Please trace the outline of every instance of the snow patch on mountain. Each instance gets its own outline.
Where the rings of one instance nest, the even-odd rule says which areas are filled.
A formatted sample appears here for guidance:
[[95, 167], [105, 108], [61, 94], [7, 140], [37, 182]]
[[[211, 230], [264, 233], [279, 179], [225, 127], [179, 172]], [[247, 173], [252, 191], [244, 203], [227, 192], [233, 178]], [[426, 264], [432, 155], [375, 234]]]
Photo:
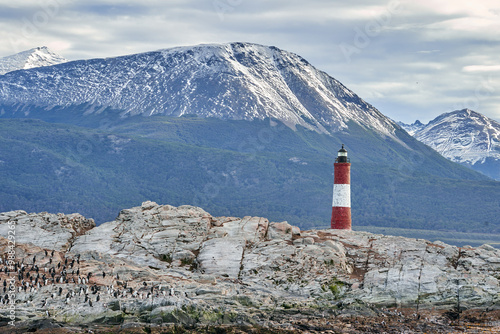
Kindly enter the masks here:
[[38, 47], [9, 56], [0, 58], [0, 75], [6, 74], [6, 73], [18, 70], [35, 68], [45, 66], [49, 66], [63, 63], [68, 61], [63, 57], [51, 51], [47, 47], [43, 46], [44, 47]]
[[396, 124], [329, 75], [316, 69], [300, 56], [277, 48], [247, 43], [230, 43], [180, 47], [114, 58], [75, 61], [60, 65], [10, 73], [0, 77], [0, 98], [6, 105], [38, 106], [48, 110], [55, 106], [70, 106], [87, 105], [87, 114], [107, 108], [119, 112], [121, 116], [162, 114], [176, 116], [187, 114], [225, 119], [249, 120], [270, 118], [277, 119], [293, 128], [298, 125], [322, 133], [341, 131], [347, 128], [350, 121], [400, 141], [395, 134], [397, 128]]

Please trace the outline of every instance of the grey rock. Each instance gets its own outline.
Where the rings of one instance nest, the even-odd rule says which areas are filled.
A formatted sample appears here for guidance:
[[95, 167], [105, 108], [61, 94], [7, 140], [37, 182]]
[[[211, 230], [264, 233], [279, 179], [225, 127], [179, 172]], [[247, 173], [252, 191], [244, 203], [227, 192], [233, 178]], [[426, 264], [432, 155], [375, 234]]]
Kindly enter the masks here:
[[[21, 321], [52, 320], [64, 323], [81, 324], [153, 323], [206, 324], [254, 323], [255, 314], [265, 310], [274, 314], [286, 314], [287, 310], [298, 309], [307, 312], [336, 305], [340, 312], [374, 313], [370, 305], [449, 309], [455, 307], [458, 300], [463, 307], [484, 309], [499, 306], [500, 287], [498, 278], [500, 250], [487, 246], [475, 248], [457, 248], [443, 243], [351, 231], [331, 230], [301, 231], [285, 222], [278, 223], [257, 217], [213, 217], [202, 209], [190, 206], [175, 207], [146, 201], [141, 206], [121, 211], [116, 220], [93, 228], [92, 221], [77, 215], [28, 214], [23, 211], [0, 213], [0, 230], [5, 237], [11, 220], [26, 236], [17, 240], [16, 257], [19, 261], [36, 257], [41, 272], [45, 273], [57, 263], [79, 258], [79, 275], [67, 273], [68, 282], [59, 283], [62, 268], [56, 269], [58, 281], [43, 283], [39, 287], [31, 280], [26, 279], [31, 288], [15, 293]], [[8, 240], [0, 237], [0, 252], [8, 253]], [[27, 238], [36, 234], [49, 236], [47, 241], [37, 237]], [[56, 249], [54, 255], [44, 255], [52, 249]], [[84, 299], [86, 294], [91, 299], [92, 305]], [[100, 290], [95, 293], [91, 290], [94, 285]]]
[[[0, 214], [0, 235], [7, 237], [9, 229], [15, 231], [15, 237], [16, 243], [25, 244], [31, 244], [39, 247], [64, 251], [69, 249], [76, 237], [95, 227], [95, 223], [93, 219], [88, 219], [76, 213], [67, 215], [61, 214], [51, 214], [44, 212], [38, 214], [32, 213], [29, 214], [21, 210], [16, 211], [6, 212]], [[15, 229], [10, 228], [15, 225]]]

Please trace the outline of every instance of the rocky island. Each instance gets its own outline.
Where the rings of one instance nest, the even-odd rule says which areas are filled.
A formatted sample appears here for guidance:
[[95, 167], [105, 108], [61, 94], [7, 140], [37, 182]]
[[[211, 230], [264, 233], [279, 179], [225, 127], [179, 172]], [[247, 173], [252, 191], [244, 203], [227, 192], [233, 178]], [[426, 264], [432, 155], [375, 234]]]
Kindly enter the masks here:
[[460, 248], [439, 242], [343, 230], [302, 230], [285, 222], [271, 222], [261, 217], [214, 217], [199, 207], [161, 205], [145, 201], [140, 207], [122, 210], [116, 219], [96, 227], [94, 221], [77, 214], [69, 215], [15, 211], [0, 213], [0, 284], [1, 294], [0, 333], [38, 332], [43, 333], [119, 333], [195, 333], [291, 333], [306, 332], [339, 333], [407, 333], [500, 332], [500, 250], [488, 245]]

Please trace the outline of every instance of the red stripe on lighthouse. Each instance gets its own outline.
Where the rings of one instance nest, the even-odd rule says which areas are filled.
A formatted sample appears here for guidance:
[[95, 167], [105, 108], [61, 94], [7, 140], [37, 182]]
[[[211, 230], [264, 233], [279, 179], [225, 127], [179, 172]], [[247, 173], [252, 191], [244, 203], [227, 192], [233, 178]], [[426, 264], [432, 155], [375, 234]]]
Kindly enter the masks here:
[[335, 163], [334, 166], [334, 184], [350, 184], [350, 163]]
[[349, 207], [332, 207], [332, 215], [331, 228], [334, 229], [346, 229], [350, 230], [351, 228], [351, 208]]
[[346, 162], [334, 163], [334, 180], [333, 195], [332, 208], [331, 229], [351, 229], [350, 186], [350, 163]]

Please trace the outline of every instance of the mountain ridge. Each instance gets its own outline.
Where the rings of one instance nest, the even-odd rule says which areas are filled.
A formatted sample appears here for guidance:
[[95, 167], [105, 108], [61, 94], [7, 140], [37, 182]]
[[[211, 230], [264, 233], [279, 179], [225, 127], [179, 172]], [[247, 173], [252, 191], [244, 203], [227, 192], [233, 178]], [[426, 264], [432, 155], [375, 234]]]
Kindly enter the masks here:
[[[86, 113], [97, 113], [107, 108], [119, 110], [120, 116], [161, 114], [179, 116], [186, 114], [196, 114], [200, 116], [251, 120], [256, 119], [275, 118], [292, 127], [299, 125], [319, 132], [340, 131], [346, 128], [350, 119], [365, 127], [375, 129], [384, 135], [394, 138], [395, 124], [339, 82], [325, 73], [316, 69], [300, 56], [277, 48], [248, 43], [226, 43], [173, 48], [112, 58], [75, 61], [48, 68], [41, 68], [5, 76], [0, 79], [0, 99], [4, 108], [9, 105], [15, 113], [21, 109], [19, 105], [35, 105], [50, 109], [56, 106], [84, 105], [89, 102], [93, 107], [85, 109]], [[35, 92], [36, 98], [26, 93], [26, 89]]]

